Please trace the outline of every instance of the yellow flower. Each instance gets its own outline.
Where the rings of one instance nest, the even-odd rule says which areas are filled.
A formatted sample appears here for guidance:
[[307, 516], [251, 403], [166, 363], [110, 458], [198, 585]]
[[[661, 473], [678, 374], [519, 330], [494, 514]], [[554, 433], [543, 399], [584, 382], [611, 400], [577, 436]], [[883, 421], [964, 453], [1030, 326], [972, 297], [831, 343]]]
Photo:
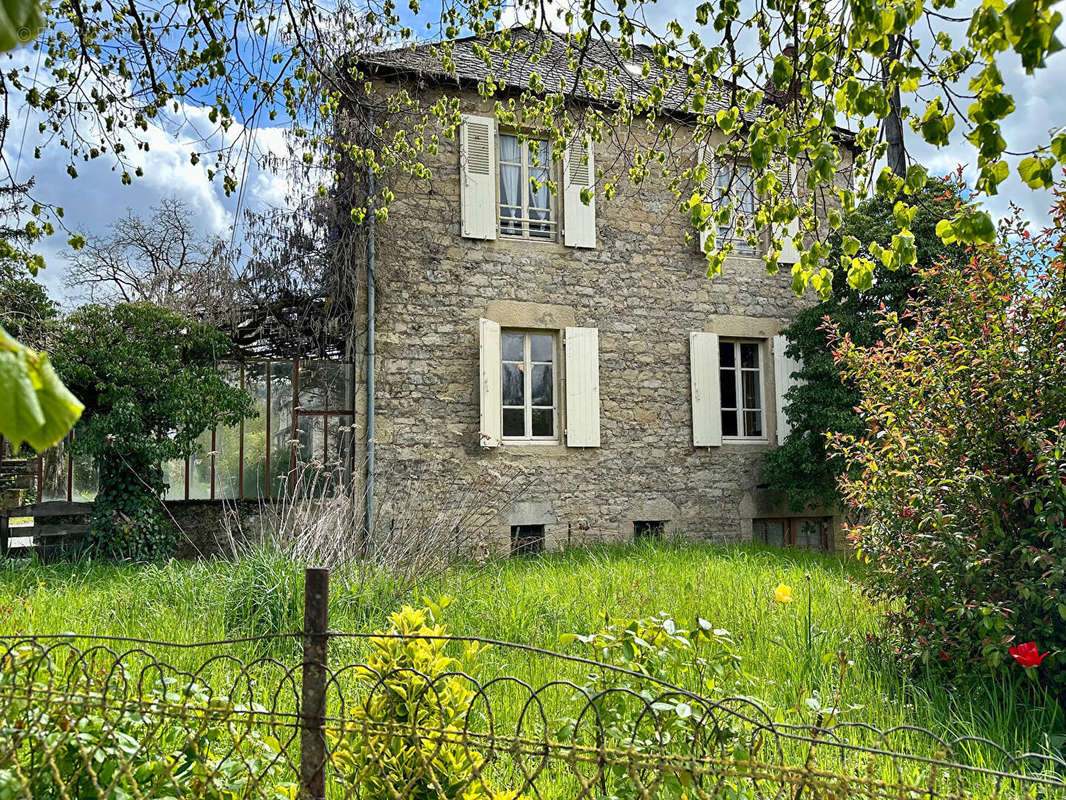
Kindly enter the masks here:
[[791, 603], [793, 599], [792, 588], [791, 586], [781, 583], [776, 588], [774, 592], [775, 600], [781, 603]]

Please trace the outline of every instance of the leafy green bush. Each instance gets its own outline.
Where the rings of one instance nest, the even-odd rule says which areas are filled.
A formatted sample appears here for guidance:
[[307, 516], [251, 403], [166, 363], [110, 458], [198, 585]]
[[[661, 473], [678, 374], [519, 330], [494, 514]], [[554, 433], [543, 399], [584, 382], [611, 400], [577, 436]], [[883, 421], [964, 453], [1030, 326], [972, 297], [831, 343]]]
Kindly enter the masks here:
[[[854, 382], [844, 379], [835, 364], [824, 323], [827, 318], [858, 345], [871, 346], [880, 337], [878, 323], [880, 310], [903, 311], [907, 299], [922, 292], [918, 270], [906, 266], [892, 271], [877, 262], [872, 284], [859, 289], [850, 284], [847, 270], [837, 270], [833, 276], [833, 295], [827, 300], [802, 310], [783, 333], [787, 340], [787, 354], [802, 363], [786, 399], [790, 432], [781, 446], [766, 452], [762, 477], [798, 511], [810, 505], [826, 508], [839, 507], [841, 500], [836, 482], [845, 464], [826, 450], [827, 433], [862, 434], [862, 421], [855, 410], [860, 398]], [[957, 268], [966, 262], [964, 249], [944, 244], [935, 233], [935, 223], [957, 209], [963, 187], [957, 180], [933, 181], [909, 199], [918, 210], [911, 226], [918, 265], [930, 265], [947, 258]], [[894, 200], [872, 197], [846, 216], [841, 229], [830, 236], [831, 260], [842, 256], [844, 242], [849, 236], [888, 247], [898, 231], [893, 212]]]
[[39, 799], [88, 797], [112, 800], [151, 800], [180, 797], [229, 800], [250, 796], [288, 798], [295, 796], [295, 785], [283, 779], [285, 762], [277, 740], [251, 729], [241, 722], [240, 708], [194, 684], [179, 685], [174, 678], [161, 679], [136, 698], [111, 697], [103, 685], [65, 675], [63, 686], [51, 685], [49, 660], [39, 648], [27, 645], [8, 651], [0, 661], [0, 781], [0, 800], [28, 797]]
[[[1051, 230], [1035, 236], [1018, 221], [1006, 228], [998, 245], [975, 250], [970, 264], [960, 271], [937, 265], [921, 272], [928, 300], [912, 301], [904, 313], [886, 312], [881, 320], [881, 340], [865, 348], [846, 335], [836, 337], [836, 356], [847, 377], [859, 387], [865, 431], [861, 436], [837, 435], [833, 447], [850, 465], [841, 489], [860, 520], [848, 535], [876, 568], [868, 586], [875, 596], [887, 600], [891, 645], [906, 660], [970, 674], [1022, 669], [1060, 692], [1066, 685], [1066, 320], [1063, 273], [1065, 202], [1059, 202]], [[1051, 652], [1042, 665], [1008, 648], [1035, 641], [1040, 653]]]
[[467, 746], [463, 736], [472, 720], [475, 693], [467, 680], [457, 673], [474, 674], [483, 646], [468, 642], [460, 659], [447, 654], [446, 626], [436, 623], [436, 617], [449, 601], [445, 598], [420, 610], [408, 606], [389, 616], [390, 627], [371, 640], [371, 652], [356, 676], [369, 690], [367, 697], [354, 707], [349, 729], [332, 744], [332, 763], [344, 780], [359, 787], [362, 800], [394, 800], [398, 795], [411, 800], [516, 800], [517, 793], [497, 790], [482, 771], [488, 769], [483, 755]]
[[161, 498], [165, 487], [162, 466], [164, 461], [189, 455], [199, 434], [218, 425], [235, 425], [252, 412], [250, 395], [228, 384], [219, 370], [219, 361], [232, 351], [232, 343], [218, 331], [172, 311], [145, 302], [112, 306], [88, 305], [73, 312], [59, 326], [54, 357], [57, 372], [86, 407], [70, 451], [90, 455], [99, 461], [100, 484], [93, 511], [92, 536], [96, 548], [104, 555], [122, 558], [147, 559], [169, 555], [176, 543], [176, 532], [162, 513]]

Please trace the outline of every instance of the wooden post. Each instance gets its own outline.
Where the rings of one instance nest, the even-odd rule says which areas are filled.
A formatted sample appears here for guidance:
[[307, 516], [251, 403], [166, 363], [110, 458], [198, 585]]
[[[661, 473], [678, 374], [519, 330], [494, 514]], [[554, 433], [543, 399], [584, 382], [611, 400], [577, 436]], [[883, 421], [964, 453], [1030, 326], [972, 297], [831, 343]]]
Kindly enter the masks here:
[[9, 518], [6, 510], [0, 510], [0, 556], [7, 556], [9, 549], [9, 539], [10, 535]]
[[305, 572], [303, 652], [301, 710], [300, 778], [303, 797], [313, 800], [324, 800], [326, 752], [325, 726], [328, 637], [328, 594], [329, 570], [324, 568], [307, 568]]

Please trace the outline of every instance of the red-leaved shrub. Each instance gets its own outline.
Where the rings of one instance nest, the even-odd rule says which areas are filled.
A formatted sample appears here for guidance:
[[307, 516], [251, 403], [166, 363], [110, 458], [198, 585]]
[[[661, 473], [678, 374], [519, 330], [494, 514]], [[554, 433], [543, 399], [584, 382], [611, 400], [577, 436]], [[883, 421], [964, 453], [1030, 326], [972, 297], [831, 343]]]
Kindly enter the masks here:
[[[834, 335], [835, 356], [845, 376], [859, 386], [865, 433], [859, 436], [836, 435], [830, 446], [849, 462], [841, 489], [857, 520], [848, 531], [861, 556], [873, 563], [870, 592], [887, 602], [890, 635], [904, 660], [973, 673], [1024, 668], [1046, 685], [1066, 688], [1066, 291], [1064, 276], [1066, 202], [1060, 191], [1051, 227], [1034, 236], [1015, 214], [995, 245], [975, 249], [965, 269], [930, 266], [922, 271], [927, 300], [911, 302], [903, 313], [883, 313], [881, 340], [871, 347], [858, 347], [846, 336]], [[1008, 648], [1032, 641], [1044, 660], [1011, 658]]]

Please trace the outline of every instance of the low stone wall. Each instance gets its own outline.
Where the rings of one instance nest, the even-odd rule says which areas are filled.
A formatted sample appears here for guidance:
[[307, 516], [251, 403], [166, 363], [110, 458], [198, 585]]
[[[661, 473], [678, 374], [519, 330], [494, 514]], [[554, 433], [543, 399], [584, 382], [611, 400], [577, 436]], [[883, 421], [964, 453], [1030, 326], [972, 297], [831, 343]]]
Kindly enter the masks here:
[[172, 521], [180, 531], [177, 558], [189, 559], [223, 557], [230, 557], [251, 539], [259, 538], [270, 515], [259, 501], [223, 501], [189, 500], [166, 502], [166, 509]]

